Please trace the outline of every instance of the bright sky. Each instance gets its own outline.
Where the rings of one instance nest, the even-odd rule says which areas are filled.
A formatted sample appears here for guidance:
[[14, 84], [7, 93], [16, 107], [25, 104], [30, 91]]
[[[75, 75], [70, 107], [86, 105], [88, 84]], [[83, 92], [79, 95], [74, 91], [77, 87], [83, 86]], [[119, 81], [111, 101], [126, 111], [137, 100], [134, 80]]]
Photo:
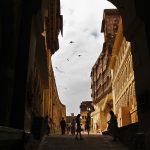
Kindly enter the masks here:
[[52, 56], [52, 63], [58, 91], [59, 96], [62, 103], [66, 105], [66, 111], [68, 116], [70, 113], [74, 113], [76, 116], [80, 111], [79, 106], [82, 101], [88, 101], [92, 100], [91, 95], [91, 80], [90, 75], [92, 67], [96, 61], [102, 49], [104, 39], [104, 35], [100, 32], [101, 30], [101, 26], [103, 15], [103, 9], [115, 8], [111, 3], [106, 0], [61, 0], [61, 13], [63, 16], [63, 37], [59, 36], [60, 49]]

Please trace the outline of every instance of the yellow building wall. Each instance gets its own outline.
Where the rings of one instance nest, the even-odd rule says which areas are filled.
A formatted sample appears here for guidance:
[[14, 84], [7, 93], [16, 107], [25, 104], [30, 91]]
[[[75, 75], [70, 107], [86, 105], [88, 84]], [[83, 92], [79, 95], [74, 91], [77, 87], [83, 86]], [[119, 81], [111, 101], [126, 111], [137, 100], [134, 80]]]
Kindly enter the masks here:
[[85, 128], [86, 121], [87, 115], [87, 111], [82, 111], [81, 113], [80, 111], [81, 117], [81, 126], [84, 130]]
[[137, 107], [135, 93], [135, 84], [133, 68], [132, 62], [131, 47], [131, 43], [127, 41], [126, 40], [123, 36], [122, 31], [123, 33], [122, 27], [122, 23], [120, 20], [118, 32], [116, 37], [112, 53], [113, 53], [111, 60], [110, 66], [112, 69], [111, 74], [112, 72], [112, 78], [113, 96], [114, 110], [118, 117], [119, 126], [123, 126], [128, 124], [133, 123], [138, 121], [137, 112]]
[[96, 106], [94, 107], [95, 111], [91, 113], [91, 119], [92, 121], [91, 120], [92, 127], [92, 131], [93, 133], [97, 133], [100, 132], [100, 111], [99, 107]]

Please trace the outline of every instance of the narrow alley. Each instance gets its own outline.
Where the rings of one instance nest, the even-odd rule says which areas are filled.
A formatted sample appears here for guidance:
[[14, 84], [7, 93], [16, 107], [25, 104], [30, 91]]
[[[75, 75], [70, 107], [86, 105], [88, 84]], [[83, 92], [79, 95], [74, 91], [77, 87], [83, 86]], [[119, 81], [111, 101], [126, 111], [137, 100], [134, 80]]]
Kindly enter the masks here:
[[53, 135], [45, 137], [42, 141], [39, 147], [39, 150], [128, 150], [128, 148], [127, 148], [119, 142], [113, 142], [110, 136], [106, 135], [85, 135], [87, 134], [83, 135], [83, 139], [79, 140], [81, 139], [76, 140], [73, 136], [69, 135], [61, 136], [63, 135]]
[[[0, 0], [0, 84], [1, 88], [0, 93], [0, 150], [104, 150], [150, 150], [150, 68], [150, 37], [150, 22], [148, 1], [132, 0], [29, 0]], [[77, 139], [73, 136], [69, 135], [70, 131], [72, 135], [83, 133], [83, 139]], [[115, 140], [118, 138], [116, 142], [112, 142], [112, 136]], [[84, 133], [90, 133], [90, 135]]]

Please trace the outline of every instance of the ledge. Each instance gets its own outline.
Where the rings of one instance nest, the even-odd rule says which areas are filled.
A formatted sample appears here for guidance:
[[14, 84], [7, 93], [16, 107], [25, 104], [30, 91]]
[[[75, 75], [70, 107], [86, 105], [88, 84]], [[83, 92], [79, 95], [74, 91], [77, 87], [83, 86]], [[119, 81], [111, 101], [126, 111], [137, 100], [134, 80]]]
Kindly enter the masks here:
[[10, 140], [8, 141], [13, 140], [22, 140], [24, 136], [24, 131], [22, 130], [15, 129], [6, 127], [0, 126], [0, 141]]

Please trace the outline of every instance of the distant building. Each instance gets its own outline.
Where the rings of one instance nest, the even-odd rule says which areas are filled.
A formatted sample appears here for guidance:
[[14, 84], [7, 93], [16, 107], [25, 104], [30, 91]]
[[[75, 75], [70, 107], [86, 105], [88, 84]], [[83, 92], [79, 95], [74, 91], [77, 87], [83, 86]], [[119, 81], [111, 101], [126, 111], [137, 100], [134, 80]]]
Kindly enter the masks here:
[[95, 64], [92, 69], [91, 74], [91, 79], [92, 97], [95, 110], [91, 115], [92, 119], [92, 123], [93, 131], [96, 132], [98, 130], [102, 132], [102, 131], [106, 130], [107, 126], [108, 116], [109, 118], [109, 111], [114, 108], [113, 107], [112, 90], [111, 77], [111, 73], [109, 67], [110, 60], [112, 53], [112, 49], [117, 31], [118, 27], [119, 19], [120, 15], [117, 9], [105, 9], [104, 11], [102, 25], [101, 32], [104, 32], [104, 42], [102, 51]]
[[94, 109], [93, 102], [91, 101], [82, 101], [80, 107], [80, 113], [82, 118], [81, 121], [82, 127], [85, 128], [85, 126], [87, 115], [88, 113], [92, 114], [90, 113], [94, 111]]
[[112, 78], [113, 94], [113, 98], [114, 110], [118, 117], [118, 123], [120, 127], [123, 126], [133, 123], [137, 122], [138, 121], [137, 110], [137, 105], [135, 89], [135, 82], [134, 77], [133, 64], [131, 52], [131, 43], [127, 41], [126, 41], [125, 37], [123, 37], [122, 21], [120, 18], [119, 26], [116, 38], [114, 44], [112, 52], [112, 56], [110, 64], [110, 68], [112, 69]]
[[66, 116], [66, 123], [71, 123], [74, 118], [75, 120], [76, 116], [74, 116], [74, 113], [73, 113], [72, 112], [70, 116]]

